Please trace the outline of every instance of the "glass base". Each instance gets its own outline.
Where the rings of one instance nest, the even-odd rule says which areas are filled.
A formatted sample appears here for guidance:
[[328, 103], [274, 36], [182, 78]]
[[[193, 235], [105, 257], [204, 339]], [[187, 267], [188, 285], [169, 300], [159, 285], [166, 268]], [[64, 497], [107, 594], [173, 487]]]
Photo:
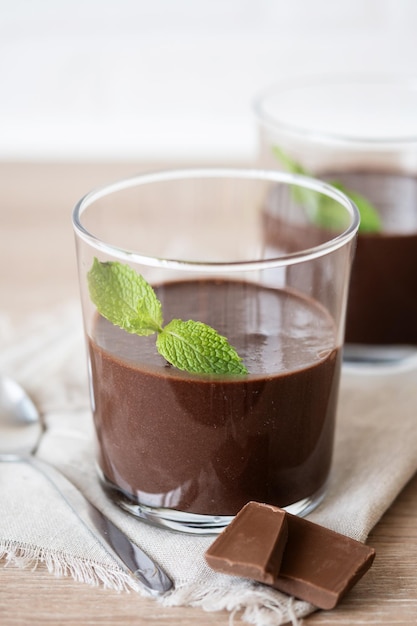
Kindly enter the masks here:
[[417, 364], [417, 346], [407, 345], [381, 345], [351, 344], [347, 343], [344, 347], [343, 352], [343, 364], [351, 368], [358, 368], [375, 367], [380, 369], [385, 368], [412, 367]]
[[[232, 521], [234, 515], [209, 515], [189, 513], [167, 508], [147, 506], [131, 500], [118, 489], [99, 472], [102, 485], [107, 494], [115, 504], [134, 516], [147, 522], [160, 527], [189, 534], [211, 535], [218, 534]], [[303, 517], [310, 513], [321, 503], [325, 496], [327, 486], [326, 484], [311, 496], [282, 508], [289, 513]]]

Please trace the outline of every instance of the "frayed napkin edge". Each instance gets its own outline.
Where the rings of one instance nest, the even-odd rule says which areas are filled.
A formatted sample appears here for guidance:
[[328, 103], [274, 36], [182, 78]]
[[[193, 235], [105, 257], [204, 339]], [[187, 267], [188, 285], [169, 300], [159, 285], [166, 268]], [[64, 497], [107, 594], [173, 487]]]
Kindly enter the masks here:
[[307, 602], [301, 601], [260, 584], [252, 581], [243, 581], [239, 578], [239, 591], [238, 595], [233, 584], [220, 586], [216, 585], [207, 585], [203, 588], [200, 586], [196, 588], [191, 585], [177, 586], [173, 593], [157, 600], [165, 606], [187, 606], [198, 607], [207, 612], [216, 612], [226, 610], [229, 614], [229, 625], [233, 626], [235, 617], [238, 616], [239, 620], [257, 626], [275, 626], [279, 624], [290, 624], [294, 626], [301, 626], [301, 618], [315, 611], [316, 607]]
[[297, 600], [248, 580], [244, 589], [240, 586], [238, 595], [233, 584], [218, 586], [207, 585], [203, 588], [189, 584], [179, 585], [172, 591], [162, 596], [154, 597], [141, 587], [136, 585], [134, 579], [118, 569], [112, 570], [99, 564], [66, 554], [55, 552], [17, 542], [9, 541], [0, 543], [0, 559], [5, 567], [15, 567], [21, 569], [31, 568], [33, 572], [40, 564], [44, 564], [50, 574], [60, 577], [70, 577], [77, 582], [106, 588], [121, 592], [137, 592], [144, 596], [151, 597], [166, 608], [186, 605], [200, 608], [206, 612], [217, 612], [225, 610], [229, 613], [229, 625], [233, 626], [235, 617], [239, 615], [239, 620], [255, 626], [274, 626], [278, 624], [289, 623], [293, 626], [301, 626], [300, 618], [309, 614], [316, 609], [311, 604]]
[[41, 564], [45, 565], [49, 573], [53, 574], [58, 577], [71, 577], [77, 582], [89, 584], [96, 587], [102, 585], [106, 588], [112, 589], [120, 592], [139, 591], [138, 587], [129, 575], [118, 569], [113, 570], [106, 566], [67, 554], [52, 551], [18, 542], [9, 541], [0, 543], [0, 560], [4, 561], [4, 567], [12, 566], [22, 569], [30, 568], [34, 570]]

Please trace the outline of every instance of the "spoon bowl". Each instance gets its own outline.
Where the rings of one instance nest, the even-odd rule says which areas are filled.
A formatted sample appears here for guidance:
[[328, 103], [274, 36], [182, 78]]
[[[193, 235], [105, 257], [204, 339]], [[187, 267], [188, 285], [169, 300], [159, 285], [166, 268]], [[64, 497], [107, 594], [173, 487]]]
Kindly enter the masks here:
[[123, 570], [131, 575], [154, 596], [167, 592], [173, 585], [171, 580], [155, 561], [133, 542], [80, 492], [69, 480], [54, 467], [34, 456], [43, 432], [39, 411], [23, 388], [14, 380], [8, 377], [0, 377], [0, 462], [26, 462], [45, 476], [62, 497], [86, 528], [113, 558]]
[[0, 447], [0, 460], [6, 460], [5, 457], [12, 461], [14, 457], [26, 456], [36, 450], [39, 441], [42, 434], [42, 426], [39, 417], [38, 410], [30, 398], [18, 383], [9, 377], [0, 377], [0, 427], [2, 432]]

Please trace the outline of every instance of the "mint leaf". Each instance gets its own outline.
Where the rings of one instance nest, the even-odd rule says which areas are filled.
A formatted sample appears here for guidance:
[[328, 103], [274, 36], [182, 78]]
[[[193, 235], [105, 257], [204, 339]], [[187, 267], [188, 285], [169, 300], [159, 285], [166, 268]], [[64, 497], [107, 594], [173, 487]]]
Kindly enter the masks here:
[[329, 196], [324, 195], [319, 192], [311, 191], [311, 196], [308, 201], [303, 204], [310, 209], [311, 217], [316, 225], [331, 230], [342, 230], [347, 228], [349, 221], [346, 213], [341, 213], [339, 203]]
[[[315, 223], [326, 228], [344, 228], [345, 224], [336, 208], [338, 203], [329, 197], [312, 190], [293, 187], [293, 197], [296, 202], [302, 204], [308, 208], [312, 214]], [[337, 181], [331, 181], [328, 183], [340, 190], [352, 200], [356, 205], [360, 214], [360, 219], [359, 232], [380, 232], [382, 228], [381, 220], [377, 210], [365, 197], [357, 192], [349, 190], [343, 185]], [[289, 172], [312, 177], [313, 175], [300, 164], [294, 160], [278, 146], [273, 146], [272, 149], [274, 155], [284, 166]]]
[[143, 277], [127, 265], [116, 262], [100, 262], [96, 257], [87, 277], [90, 296], [99, 313], [113, 324], [130, 333], [145, 336], [157, 333], [156, 345], [159, 352], [169, 363], [181, 370], [199, 374], [246, 374], [247, 370], [236, 351], [216, 330], [201, 322], [173, 320], [163, 328], [161, 304], [152, 288]]
[[95, 258], [92, 267], [87, 276], [90, 295], [92, 301], [96, 306], [100, 314], [112, 323], [128, 332], [143, 336], [150, 335], [161, 330], [162, 320], [161, 305], [152, 288], [144, 278], [127, 265], [116, 262], [100, 262]]
[[[307, 207], [311, 210], [315, 212], [317, 211], [319, 199], [319, 194], [315, 191], [298, 186], [292, 185], [291, 190], [294, 201], [299, 204]], [[303, 166], [294, 160], [278, 146], [273, 146], [272, 149], [275, 156], [284, 166], [287, 170], [291, 173], [307, 176], [309, 176], [308, 171], [303, 168]]]
[[308, 172], [303, 166], [293, 159], [278, 146], [273, 146], [272, 150], [274, 154], [282, 163], [289, 172], [304, 175], [309, 176]]
[[349, 190], [342, 184], [336, 181], [332, 181], [331, 184], [347, 195], [355, 203], [358, 208], [361, 218], [359, 230], [362, 232], [380, 232], [382, 229], [382, 223], [379, 214], [373, 205], [360, 193]]
[[221, 335], [213, 328], [203, 323], [190, 320], [184, 321], [174, 318], [157, 337], [157, 349], [165, 358], [169, 362], [178, 368], [193, 373], [246, 374], [247, 370], [236, 351], [228, 342], [226, 338]]

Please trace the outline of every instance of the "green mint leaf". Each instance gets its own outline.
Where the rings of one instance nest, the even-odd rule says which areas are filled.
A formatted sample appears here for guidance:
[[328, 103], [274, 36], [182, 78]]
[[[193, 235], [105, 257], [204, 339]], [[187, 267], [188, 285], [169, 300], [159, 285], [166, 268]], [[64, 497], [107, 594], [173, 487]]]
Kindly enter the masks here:
[[[293, 197], [296, 202], [305, 206], [311, 213], [315, 223], [320, 226], [326, 228], [344, 228], [346, 225], [345, 220], [341, 218], [339, 211], [334, 210], [337, 205], [336, 201], [329, 197], [314, 191], [297, 187], [293, 187]], [[362, 195], [357, 192], [350, 190], [336, 180], [329, 183], [344, 193], [356, 204], [360, 214], [360, 221], [359, 232], [375, 233], [382, 231], [382, 225], [380, 217], [376, 208]], [[287, 154], [279, 146], [273, 146], [272, 149], [274, 155], [284, 166], [289, 172], [312, 177], [312, 174]]]
[[331, 184], [347, 195], [357, 206], [361, 217], [360, 227], [359, 228], [360, 232], [380, 232], [382, 229], [382, 223], [379, 214], [373, 205], [361, 194], [348, 189], [343, 185], [336, 181], [332, 181]]
[[100, 314], [112, 323], [128, 332], [143, 336], [150, 335], [161, 330], [162, 322], [161, 305], [152, 288], [144, 278], [127, 265], [116, 262], [100, 262], [95, 258], [92, 267], [87, 275], [90, 297]]
[[300, 164], [289, 156], [287, 153], [277, 146], [273, 146], [272, 150], [275, 156], [285, 167], [289, 172], [308, 176], [310, 175], [308, 171]]
[[145, 336], [158, 333], [156, 343], [159, 353], [170, 363], [181, 370], [201, 374], [246, 374], [247, 370], [236, 351], [223, 336], [209, 326], [200, 322], [173, 320], [163, 328], [161, 304], [152, 288], [143, 277], [127, 265], [116, 262], [100, 262], [96, 257], [87, 277], [90, 296], [99, 313], [113, 324], [130, 333]]
[[[299, 186], [291, 185], [291, 192], [295, 202], [310, 209], [311, 211], [316, 212], [318, 207], [319, 195], [317, 192]], [[294, 160], [278, 146], [273, 146], [272, 148], [274, 155], [284, 166], [290, 173], [298, 174], [300, 175], [309, 176], [309, 172], [303, 168], [303, 166]]]
[[201, 322], [185, 321], [175, 319], [168, 323], [157, 338], [157, 348], [161, 355], [170, 363], [181, 370], [199, 374], [246, 374], [247, 370], [236, 351], [228, 342], [226, 338], [220, 335], [215, 329]]
[[348, 227], [349, 221], [347, 214], [345, 212], [341, 213], [339, 203], [329, 196], [324, 195], [318, 192], [311, 190], [311, 198], [309, 204], [305, 203], [310, 210], [310, 213], [315, 224], [323, 228], [331, 230], [343, 230]]

